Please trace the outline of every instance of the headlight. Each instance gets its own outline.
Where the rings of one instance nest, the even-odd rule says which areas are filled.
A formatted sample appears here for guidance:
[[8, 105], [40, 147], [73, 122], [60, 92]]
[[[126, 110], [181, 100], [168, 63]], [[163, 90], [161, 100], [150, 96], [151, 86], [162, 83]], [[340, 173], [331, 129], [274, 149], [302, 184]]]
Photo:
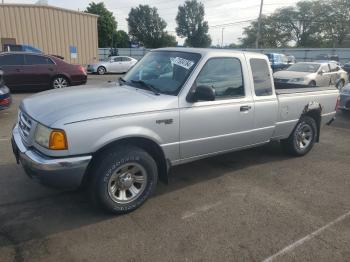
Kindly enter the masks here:
[[288, 81], [290, 82], [304, 82], [304, 78], [293, 78]]
[[46, 148], [53, 150], [67, 150], [68, 148], [66, 136], [64, 131], [62, 130], [51, 129], [40, 124], [38, 124], [36, 128], [35, 135], [35, 141], [40, 145]]

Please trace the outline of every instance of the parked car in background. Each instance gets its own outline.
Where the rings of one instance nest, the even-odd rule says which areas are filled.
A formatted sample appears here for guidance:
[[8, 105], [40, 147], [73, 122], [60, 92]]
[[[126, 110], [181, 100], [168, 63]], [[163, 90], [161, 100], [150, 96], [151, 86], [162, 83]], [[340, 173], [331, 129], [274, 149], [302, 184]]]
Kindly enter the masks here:
[[20, 44], [19, 45], [5, 44], [3, 47], [3, 51], [10, 52], [29, 52], [42, 54], [43, 52], [38, 48], [34, 47], [30, 45]]
[[346, 63], [343, 65], [344, 72], [345, 70], [348, 74], [349, 78], [350, 81], [350, 61]]
[[341, 89], [348, 83], [347, 73], [334, 63], [304, 62], [299, 62], [289, 67], [288, 69], [274, 73], [274, 80], [276, 88], [296, 87], [307, 86], [311, 87], [322, 86], [334, 86], [337, 84], [338, 88]]
[[268, 57], [271, 67], [273, 71], [274, 72], [278, 71], [283, 70], [289, 67], [288, 59], [286, 55], [277, 53], [267, 53], [266, 56]]
[[125, 73], [132, 67], [137, 63], [137, 60], [131, 57], [125, 56], [112, 56], [103, 61], [93, 64], [89, 64], [87, 67], [87, 71], [90, 73], [96, 73], [100, 75], [104, 75], [106, 73]]
[[315, 60], [324, 60], [331, 61], [329, 60], [335, 61], [339, 61], [339, 56], [334, 54], [319, 54], [321, 55], [317, 55]]
[[120, 80], [118, 88], [103, 87], [79, 88], [75, 90], [51, 90], [22, 100], [17, 123], [13, 130], [12, 141], [14, 155], [30, 177], [52, 186], [73, 189], [86, 182], [88, 192], [94, 203], [114, 213], [128, 213], [141, 206], [156, 188], [157, 180], [168, 181], [168, 172], [171, 167], [219, 154], [254, 147], [274, 141], [280, 141], [284, 149], [290, 154], [296, 156], [306, 155], [319, 140], [321, 127], [334, 119], [339, 91], [332, 87], [300, 89], [275, 90], [270, 66], [266, 56], [258, 53], [211, 49], [179, 48], [165, 48], [151, 51]]
[[349, 84], [345, 86], [344, 86], [342, 90], [341, 89], [339, 104], [339, 109], [343, 111], [350, 111], [350, 84]]
[[295, 57], [291, 55], [287, 55], [288, 63], [290, 65], [297, 63], [296, 62], [296, 61]]
[[63, 60], [56, 57], [47, 55], [23, 52], [7, 52], [3, 53], [0, 53], [0, 67], [4, 72], [4, 80], [7, 86], [12, 90], [27, 90], [32, 88], [39, 89], [62, 88], [75, 85], [81, 85], [86, 83], [87, 79], [87, 75], [84, 67], [67, 63]]
[[0, 110], [1, 110], [5, 109], [9, 107], [12, 101], [11, 102], [11, 97], [10, 90], [6, 86], [3, 80], [3, 72], [4, 71], [0, 70]]

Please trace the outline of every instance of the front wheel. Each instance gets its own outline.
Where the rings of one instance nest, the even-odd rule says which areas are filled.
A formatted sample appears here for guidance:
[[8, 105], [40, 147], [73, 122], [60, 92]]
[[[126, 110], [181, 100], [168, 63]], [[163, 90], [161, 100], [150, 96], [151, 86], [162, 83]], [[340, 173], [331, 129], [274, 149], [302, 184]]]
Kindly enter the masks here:
[[65, 88], [69, 86], [69, 82], [67, 78], [63, 76], [57, 76], [53, 79], [52, 84], [52, 88], [55, 89]]
[[104, 152], [96, 161], [92, 171], [92, 178], [90, 182], [89, 189], [90, 196], [95, 204], [102, 207], [108, 211], [117, 214], [124, 214], [133, 211], [142, 205], [155, 190], [158, 178], [157, 166], [153, 158], [146, 152], [139, 148], [131, 146], [123, 146], [123, 148], [117, 149], [112, 149]]
[[297, 156], [302, 156], [308, 153], [312, 148], [316, 140], [318, 130], [317, 129], [316, 121], [312, 118], [308, 116], [303, 116], [299, 121], [297, 125], [288, 139], [282, 140], [281, 143], [286, 152], [292, 155]]
[[106, 72], [106, 68], [102, 66], [100, 66], [99, 68], [98, 66], [97, 73], [100, 75], [104, 75]]

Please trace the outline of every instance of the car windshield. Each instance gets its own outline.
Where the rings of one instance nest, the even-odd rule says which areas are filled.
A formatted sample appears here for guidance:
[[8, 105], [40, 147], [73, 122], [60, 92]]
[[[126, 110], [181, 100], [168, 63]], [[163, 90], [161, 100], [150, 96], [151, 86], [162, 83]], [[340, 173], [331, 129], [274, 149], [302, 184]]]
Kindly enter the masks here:
[[320, 68], [320, 64], [304, 63], [298, 63], [291, 66], [287, 69], [287, 71], [304, 72], [314, 73], [315, 72]]
[[174, 51], [152, 51], [145, 56], [127, 73], [123, 79], [123, 82], [135, 87], [140, 88], [150, 87], [160, 93], [172, 95], [177, 95], [190, 74], [195, 67], [201, 57], [200, 54]]

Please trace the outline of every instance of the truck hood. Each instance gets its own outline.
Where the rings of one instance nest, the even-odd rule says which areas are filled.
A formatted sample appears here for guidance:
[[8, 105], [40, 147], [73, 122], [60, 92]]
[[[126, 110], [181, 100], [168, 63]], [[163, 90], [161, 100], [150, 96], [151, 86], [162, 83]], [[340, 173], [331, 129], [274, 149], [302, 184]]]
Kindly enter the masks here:
[[303, 78], [310, 77], [314, 74], [317, 74], [315, 73], [303, 72], [289, 71], [285, 70], [283, 71], [279, 71], [273, 74], [274, 78], [286, 79], [295, 78]]
[[33, 119], [49, 127], [56, 127], [66, 124], [94, 119], [132, 114], [167, 109], [178, 108], [178, 99], [176, 96], [160, 95], [155, 95], [148, 91], [127, 86], [118, 86], [114, 85], [113, 87], [73, 87], [42, 92], [27, 98], [21, 102], [20, 109], [27, 113]]

